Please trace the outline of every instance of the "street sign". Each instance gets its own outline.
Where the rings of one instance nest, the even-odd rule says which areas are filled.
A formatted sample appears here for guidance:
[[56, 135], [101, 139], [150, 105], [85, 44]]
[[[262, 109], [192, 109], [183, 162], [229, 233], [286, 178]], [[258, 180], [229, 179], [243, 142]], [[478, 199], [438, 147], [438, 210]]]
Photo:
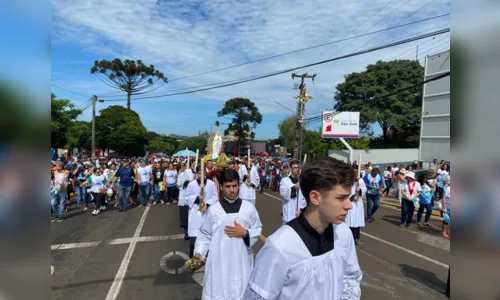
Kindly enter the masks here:
[[325, 138], [359, 138], [359, 128], [360, 112], [344, 112], [336, 113], [332, 111], [324, 111], [323, 114], [322, 137]]

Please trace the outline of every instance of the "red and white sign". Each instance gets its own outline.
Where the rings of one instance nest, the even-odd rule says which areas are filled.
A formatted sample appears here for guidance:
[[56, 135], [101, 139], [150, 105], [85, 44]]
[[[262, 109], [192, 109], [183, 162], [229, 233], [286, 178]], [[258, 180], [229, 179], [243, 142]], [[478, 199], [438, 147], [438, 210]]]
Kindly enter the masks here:
[[360, 112], [343, 112], [337, 113], [330, 111], [324, 111], [323, 114], [322, 137], [325, 138], [359, 138], [359, 128]]

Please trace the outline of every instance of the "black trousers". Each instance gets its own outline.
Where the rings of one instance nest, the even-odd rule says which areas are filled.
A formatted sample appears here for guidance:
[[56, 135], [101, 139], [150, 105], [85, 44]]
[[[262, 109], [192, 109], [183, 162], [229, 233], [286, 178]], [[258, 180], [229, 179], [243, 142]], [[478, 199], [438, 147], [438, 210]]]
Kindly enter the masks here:
[[92, 195], [94, 199], [94, 205], [95, 209], [99, 209], [102, 206], [104, 206], [104, 195], [100, 193], [92, 193]]
[[360, 239], [360, 227], [355, 227], [357, 228], [350, 227], [351, 231], [353, 235], [353, 238], [356, 240]]
[[189, 206], [185, 205], [183, 206], [179, 206], [179, 214], [180, 226], [184, 228], [187, 232], [188, 224], [188, 223]]
[[402, 199], [401, 208], [401, 223], [404, 224], [404, 223], [408, 224], [408, 225], [412, 223], [412, 219], [414, 214], [415, 209], [414, 204], [412, 201], [409, 201], [403, 197]]
[[173, 187], [167, 187], [167, 202], [172, 202], [174, 198], [175, 194], [174, 196], [175, 190], [175, 186], [171, 186]]
[[190, 237], [190, 243], [189, 256], [191, 259], [194, 255], [194, 251], [196, 239], [196, 237]]

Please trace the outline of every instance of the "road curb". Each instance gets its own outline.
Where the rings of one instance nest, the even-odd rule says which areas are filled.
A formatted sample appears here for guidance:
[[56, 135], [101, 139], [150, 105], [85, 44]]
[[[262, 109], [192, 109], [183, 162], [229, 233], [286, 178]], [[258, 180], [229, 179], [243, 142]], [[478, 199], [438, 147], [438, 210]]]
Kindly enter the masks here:
[[[401, 208], [400, 204], [396, 203], [389, 202], [387, 201], [382, 201], [384, 200], [380, 201], [380, 204], [385, 206], [399, 208], [399, 209]], [[441, 216], [439, 211], [433, 210], [432, 213], [431, 217], [434, 219], [442, 221], [443, 219]], [[366, 203], [366, 200], [363, 201]]]

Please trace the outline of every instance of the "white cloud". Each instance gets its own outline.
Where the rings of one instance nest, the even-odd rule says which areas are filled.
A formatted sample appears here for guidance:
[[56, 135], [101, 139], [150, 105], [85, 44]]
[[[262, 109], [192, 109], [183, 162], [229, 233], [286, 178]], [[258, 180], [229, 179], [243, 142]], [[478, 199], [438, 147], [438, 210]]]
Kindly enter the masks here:
[[[142, 60], [149, 64], [153, 64], [172, 79], [261, 58], [342, 38], [386, 4], [391, 3], [352, 34], [355, 35], [414, 20], [449, 12], [448, 0], [429, 1], [413, 0], [342, 1], [322, 0], [269, 1], [265, 0], [231, 1], [203, 0], [195, 1], [137, 0], [53, 0], [53, 43], [71, 43], [104, 58], [110, 58], [116, 56]], [[365, 48], [410, 35], [449, 22], [449, 18], [442, 18], [383, 34], [371, 42], [373, 36], [357, 39], [341, 50], [348, 42], [332, 46], [330, 50], [325, 51], [329, 46], [223, 71], [171, 82], [151, 95], [165, 94], [171, 89], [202, 85], [248, 77], [304, 64], [351, 52], [360, 47]], [[274, 98], [295, 111], [297, 90], [292, 89], [293, 82], [289, 73], [278, 76], [220, 89], [197, 93], [189, 96], [224, 101], [232, 97], [243, 96], [254, 100], [263, 114], [283, 114], [284, 109], [267, 99]], [[308, 111], [314, 112], [333, 104], [332, 98], [335, 85], [343, 80], [343, 76], [354, 71], [362, 71], [368, 63], [375, 63], [379, 59], [388, 59], [424, 42], [415, 43], [364, 55], [329, 64], [297, 71], [297, 73], [319, 71], [315, 84], [308, 82], [309, 93], [318, 98], [307, 106]], [[86, 72], [81, 78], [64, 79], [65, 86], [75, 88], [101, 85], [103, 91], [111, 91]], [[408, 19], [409, 15], [428, 3], [426, 7]], [[147, 101], [165, 101], [161, 98]]]

